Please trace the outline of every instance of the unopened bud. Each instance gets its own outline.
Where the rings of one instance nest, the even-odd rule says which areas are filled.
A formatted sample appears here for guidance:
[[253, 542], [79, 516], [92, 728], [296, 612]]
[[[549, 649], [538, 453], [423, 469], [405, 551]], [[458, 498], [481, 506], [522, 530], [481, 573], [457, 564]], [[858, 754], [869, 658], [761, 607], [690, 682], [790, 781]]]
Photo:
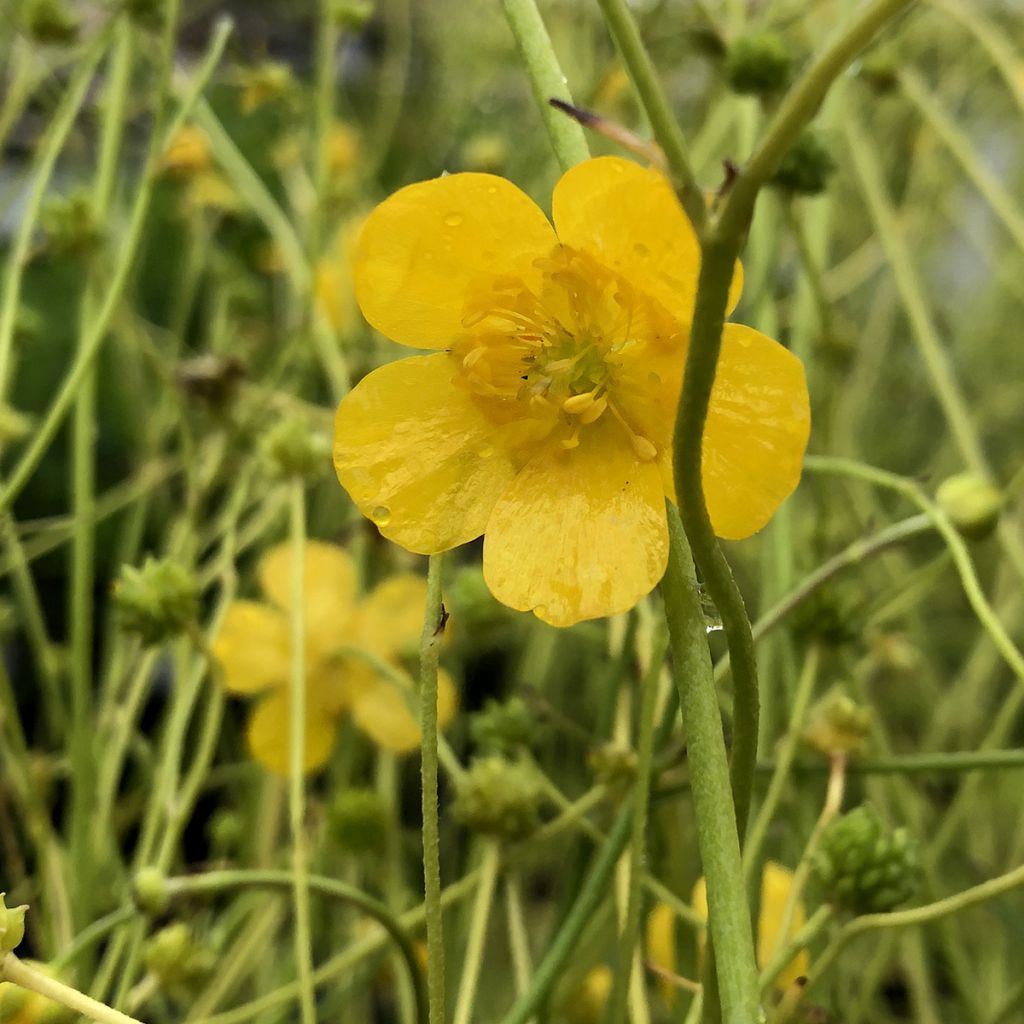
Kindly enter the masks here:
[[529, 746], [536, 733], [537, 723], [526, 702], [515, 696], [506, 702], [489, 700], [483, 709], [470, 717], [470, 733], [475, 746], [484, 752], [512, 755]]
[[133, 895], [136, 905], [149, 916], [158, 916], [165, 912], [170, 902], [170, 895], [165, 874], [159, 869], [155, 867], [146, 867], [139, 871], [135, 878], [133, 885]]
[[636, 774], [637, 758], [636, 753], [632, 749], [611, 743], [607, 743], [588, 752], [587, 761], [597, 781], [609, 787], [621, 787], [631, 785]]
[[101, 240], [102, 233], [97, 222], [91, 197], [83, 190], [77, 190], [68, 196], [52, 197], [45, 204], [40, 217], [40, 224], [47, 236], [49, 249], [56, 254], [67, 256], [82, 256], [94, 250]]
[[856, 704], [839, 686], [833, 688], [812, 707], [801, 737], [806, 745], [825, 755], [861, 753], [871, 730], [873, 715], [872, 708]]
[[825, 190], [829, 179], [836, 167], [835, 160], [818, 132], [812, 129], [805, 129], [783, 158], [770, 183], [782, 191], [797, 195], [809, 196], [819, 194]]
[[0, 893], [0, 953], [7, 953], [12, 951], [20, 945], [25, 933], [25, 915], [29, 907], [24, 905], [8, 908], [5, 902], [5, 893]]
[[1000, 491], [982, 476], [968, 472], [949, 477], [941, 483], [936, 493], [936, 500], [942, 510], [961, 534], [973, 540], [982, 539], [992, 533], [998, 523], [1004, 500]]
[[788, 81], [793, 61], [789, 48], [783, 39], [774, 33], [762, 32], [741, 37], [729, 49], [726, 61], [726, 77], [729, 85], [735, 92], [745, 95], [768, 95], [781, 89]]
[[281, 477], [314, 479], [325, 474], [330, 467], [331, 445], [330, 439], [322, 432], [313, 429], [303, 418], [291, 418], [280, 422], [271, 430], [264, 440], [263, 448], [264, 454], [273, 471]]

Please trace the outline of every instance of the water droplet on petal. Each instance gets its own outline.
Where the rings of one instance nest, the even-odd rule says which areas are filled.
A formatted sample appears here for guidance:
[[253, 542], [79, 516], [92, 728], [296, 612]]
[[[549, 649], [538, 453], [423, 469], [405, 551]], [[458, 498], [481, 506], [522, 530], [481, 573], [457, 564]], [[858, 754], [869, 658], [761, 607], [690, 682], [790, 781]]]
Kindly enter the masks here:
[[444, 224], [449, 227], [458, 227], [463, 223], [464, 217], [460, 214], [456, 212], [451, 212], [444, 216]]
[[391, 511], [387, 506], [379, 505], [373, 509], [370, 516], [374, 523], [380, 527], [386, 526], [390, 520], [391, 516]]
[[497, 186], [492, 185], [487, 188], [487, 193], [490, 195], [496, 195], [498, 191]]

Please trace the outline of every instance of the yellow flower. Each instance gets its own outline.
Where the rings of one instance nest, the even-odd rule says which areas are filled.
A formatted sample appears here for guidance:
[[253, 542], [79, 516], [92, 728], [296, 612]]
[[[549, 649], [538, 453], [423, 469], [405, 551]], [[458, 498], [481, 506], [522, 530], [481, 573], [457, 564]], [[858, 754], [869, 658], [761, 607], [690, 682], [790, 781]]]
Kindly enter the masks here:
[[325, 140], [327, 155], [327, 164], [330, 175], [334, 177], [341, 177], [348, 174], [356, 167], [360, 149], [360, 142], [359, 135], [349, 126], [342, 122], [335, 122], [331, 127]]
[[[676, 915], [672, 907], [666, 903], [657, 903], [648, 915], [646, 927], [646, 940], [647, 954], [651, 963], [665, 971], [675, 974], [677, 969]], [[670, 1005], [674, 1004], [676, 988], [668, 978], [659, 978], [658, 982], [664, 999]]]
[[318, 306], [334, 330], [339, 333], [351, 331], [359, 321], [352, 285], [352, 269], [357, 241], [367, 217], [361, 214], [350, 218], [342, 224], [325, 258], [318, 264], [315, 279], [315, 287]]
[[205, 135], [199, 128], [186, 124], [175, 133], [160, 161], [160, 169], [167, 174], [182, 177], [190, 177], [210, 169], [212, 162], [209, 144]]
[[[304, 594], [306, 675], [305, 772], [315, 771], [327, 762], [334, 744], [338, 717], [348, 710], [359, 728], [381, 748], [403, 754], [419, 745], [420, 731], [399, 680], [406, 678], [401, 662], [416, 653], [426, 595], [426, 580], [413, 574], [396, 575], [379, 584], [361, 603], [356, 601], [356, 568], [347, 553], [335, 545], [313, 541], [307, 543], [304, 556]], [[259, 564], [258, 575], [267, 603], [241, 600], [230, 604], [213, 647], [227, 691], [236, 694], [265, 694], [252, 711], [247, 728], [248, 747], [259, 762], [279, 774], [288, 774], [290, 734], [290, 671], [291, 545], [287, 542], [268, 550]], [[456, 690], [450, 675], [439, 670], [438, 725], [447, 725], [456, 710]], [[352, 651], [363, 651], [395, 670], [388, 677]]]
[[[788, 933], [785, 937], [780, 935], [783, 914], [792, 888], [793, 873], [778, 863], [767, 861], [764, 866], [762, 877], [760, 909], [758, 921], [757, 944], [758, 966], [763, 969], [775, 953], [777, 948], [796, 935], [805, 923], [805, 909], [801, 900], [797, 902]], [[774, 982], [777, 988], [786, 989], [799, 978], [806, 975], [809, 967], [809, 956], [806, 949], [798, 952], [790, 963]], [[706, 918], [708, 911], [705, 879], [701, 877], [694, 886], [691, 902], [695, 910]], [[700, 941], [703, 950], [703, 934]]]
[[[498, 600], [559, 626], [625, 611], [658, 583], [666, 566], [668, 544], [664, 497], [672, 497], [671, 442], [699, 270], [699, 244], [664, 175], [623, 159], [604, 156], [569, 169], [554, 189], [552, 226], [536, 205], [507, 180], [484, 173], [454, 174], [403, 188], [374, 210], [360, 236], [354, 266], [356, 299], [370, 324], [398, 343], [437, 351], [382, 366], [363, 379], [337, 409], [334, 459], [339, 479], [363, 514], [373, 519], [384, 536], [417, 553], [438, 553], [484, 534], [483, 568], [488, 585]], [[704, 488], [715, 531], [724, 538], [744, 538], [761, 528], [797, 484], [810, 424], [803, 366], [786, 348], [749, 327], [727, 323], [705, 437]]]
[[602, 964], [592, 968], [583, 979], [571, 998], [565, 1006], [566, 1016], [574, 1024], [599, 1024], [610, 996], [614, 978], [611, 968]]

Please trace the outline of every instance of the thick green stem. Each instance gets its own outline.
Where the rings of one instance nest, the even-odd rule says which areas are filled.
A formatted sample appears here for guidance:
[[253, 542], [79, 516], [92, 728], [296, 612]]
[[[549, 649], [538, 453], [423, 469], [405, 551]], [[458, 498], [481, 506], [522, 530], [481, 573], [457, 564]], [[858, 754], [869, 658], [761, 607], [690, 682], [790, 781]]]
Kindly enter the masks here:
[[756, 660], [752, 632], [743, 599], [715, 535], [704, 496], [702, 479], [704, 430], [719, 357], [725, 309], [739, 246], [738, 237], [727, 241], [714, 239], [704, 242], [696, 303], [674, 436], [674, 477], [687, 539], [707, 592], [717, 608], [727, 637], [734, 684], [734, 699], [731, 777], [738, 833], [742, 840], [749, 811], [757, 749], [759, 706]]
[[693, 564], [682, 525], [674, 506], [668, 506], [670, 544], [669, 565], [662, 586], [673, 656], [672, 665], [687, 735], [687, 752], [703, 872], [707, 883], [710, 933], [715, 953], [722, 1015], [727, 1024], [755, 1024], [761, 1017], [752, 927], [744, 891], [739, 839], [733, 810], [724, 738]]
[[427, 965], [429, 1016], [430, 1024], [445, 1024], [445, 972], [441, 888], [438, 789], [438, 728], [437, 707], [439, 646], [444, 627], [444, 612], [442, 600], [442, 578], [443, 556], [439, 554], [429, 558], [425, 613], [420, 645], [420, 718], [421, 742], [422, 829], [427, 946]]
[[572, 104], [573, 100], [550, 39], [534, 0], [502, 0], [504, 10], [528, 74], [534, 95], [559, 164], [565, 170], [587, 159], [590, 155], [583, 131], [579, 124], [550, 106], [549, 100], [553, 98]]

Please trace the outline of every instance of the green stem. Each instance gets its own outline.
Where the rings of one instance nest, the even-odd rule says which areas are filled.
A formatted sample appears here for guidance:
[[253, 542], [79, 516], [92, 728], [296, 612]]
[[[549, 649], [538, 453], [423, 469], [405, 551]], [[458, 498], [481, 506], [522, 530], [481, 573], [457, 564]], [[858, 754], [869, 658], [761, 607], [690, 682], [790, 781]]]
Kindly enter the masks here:
[[420, 667], [420, 720], [421, 742], [422, 829], [427, 947], [427, 969], [430, 1024], [445, 1024], [444, 940], [441, 900], [440, 846], [438, 792], [438, 730], [437, 709], [439, 648], [443, 627], [442, 581], [443, 555], [430, 556], [428, 565], [427, 596], [419, 651]]
[[505, 904], [509, 944], [513, 967], [516, 997], [520, 998], [530, 985], [533, 969], [529, 938], [524, 918], [521, 881], [518, 869], [510, 866], [505, 872], [504, 878], [506, 899]]
[[484, 850], [482, 869], [482, 879], [475, 898], [463, 960], [463, 965], [452, 1024], [471, 1024], [478, 981], [483, 959], [487, 929], [493, 906], [493, 899], [500, 861], [500, 848], [496, 841], [490, 840]]
[[591, 871], [535, 973], [529, 990], [518, 998], [512, 1008], [502, 1020], [500, 1024], [526, 1024], [543, 1005], [578, 948], [580, 937], [597, 908], [607, 896], [609, 884], [617, 862], [628, 842], [631, 834], [632, 814], [629, 801], [620, 810], [615, 822], [593, 864]]
[[577, 122], [551, 107], [549, 101], [553, 98], [572, 104], [573, 100], [545, 26], [534, 0], [502, 0], [503, 8], [525, 66], [537, 104], [559, 164], [565, 170], [587, 159], [590, 154], [582, 128]]
[[734, 685], [733, 739], [730, 772], [738, 835], [742, 842], [749, 810], [757, 748], [759, 709], [757, 671], [753, 637], [743, 600], [714, 532], [706, 504], [703, 487], [703, 435], [719, 357], [726, 304], [739, 247], [738, 236], [724, 242], [714, 239], [704, 240], [696, 301], [674, 434], [673, 457], [675, 484], [688, 545], [707, 591], [718, 610], [727, 638]]
[[800, 734], [817, 678], [820, 653], [818, 646], [812, 646], [806, 656], [793, 701], [787, 733], [780, 747], [778, 760], [761, 807], [753, 823], [744, 852], [744, 874], [748, 882], [754, 873], [765, 837], [776, 811], [790, 773], [800, 742]]
[[658, 80], [657, 73], [644, 45], [635, 19], [626, 0], [599, 0], [604, 18], [649, 121], [655, 137], [663, 152], [682, 206], [696, 230], [700, 231], [706, 223], [707, 211], [704, 196], [696, 181], [689, 157], [687, 144], [677, 120]]
[[[354, 887], [330, 878], [310, 874], [306, 880], [310, 891], [348, 903], [374, 918], [394, 941], [409, 973], [416, 1000], [418, 1024], [426, 1024], [428, 1011], [426, 989], [415, 946], [407, 933], [410, 926], [397, 919], [387, 906]], [[173, 896], [182, 895], [213, 894], [240, 888], [268, 888], [286, 891], [294, 887], [294, 878], [290, 872], [282, 870], [227, 870], [167, 879], [168, 892]]]
[[292, 553], [290, 628], [291, 660], [289, 721], [290, 727], [289, 760], [289, 819], [292, 849], [292, 874], [295, 927], [294, 944], [303, 1024], [316, 1024], [317, 1017], [312, 979], [313, 963], [305, 821], [306, 654], [305, 593], [306, 518], [304, 484], [300, 477], [291, 483], [290, 506], [290, 537]]
[[641, 684], [641, 704], [638, 724], [636, 780], [628, 864], [628, 887], [624, 920], [619, 940], [618, 968], [614, 975], [613, 986], [605, 1019], [610, 1024], [622, 1024], [626, 1019], [627, 1002], [632, 989], [643, 983], [643, 977], [637, 973], [636, 952], [640, 935], [643, 902], [642, 893], [646, 855], [646, 841], [654, 749], [654, 727], [659, 681], [668, 645], [667, 631], [662, 626], [653, 638], [650, 663]]
[[762, 992], [768, 992], [776, 980], [786, 969], [800, 951], [808, 947], [834, 918], [834, 910], [830, 904], [823, 904], [791, 939], [775, 951], [768, 963], [761, 972], [759, 982]]
[[41, 973], [15, 957], [13, 953], [7, 953], [0, 961], [0, 982], [9, 982], [59, 1003], [76, 1013], [84, 1015], [101, 1024], [142, 1024], [138, 1020], [95, 1000], [81, 992]]
[[678, 513], [669, 503], [668, 516], [670, 542], [669, 565], [662, 586], [673, 656], [672, 666], [687, 734], [687, 751], [701, 859], [708, 893], [710, 935], [714, 946], [723, 1019], [731, 1024], [753, 1024], [761, 1018], [752, 927], [744, 891], [739, 839], [732, 803], [725, 743], [693, 564]]

